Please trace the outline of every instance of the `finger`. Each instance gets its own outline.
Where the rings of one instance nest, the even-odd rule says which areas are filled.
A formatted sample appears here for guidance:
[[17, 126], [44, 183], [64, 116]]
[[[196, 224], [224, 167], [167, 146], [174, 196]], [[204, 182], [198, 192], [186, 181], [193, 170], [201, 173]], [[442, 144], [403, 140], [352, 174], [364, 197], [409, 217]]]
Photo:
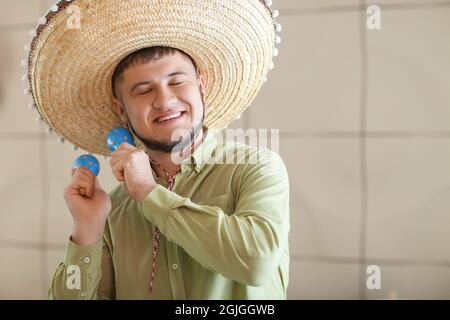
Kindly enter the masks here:
[[72, 170], [72, 177], [75, 178], [82, 177], [86, 177], [91, 179], [96, 176], [95, 175], [92, 171], [85, 166], [80, 166]]
[[118, 149], [123, 150], [123, 149], [126, 150], [133, 150], [137, 149], [136, 147], [127, 142], [123, 142], [119, 145]]
[[123, 182], [125, 180], [124, 177], [124, 172], [122, 171], [113, 171], [113, 173], [117, 180]]
[[113, 158], [113, 157], [135, 151], [139, 151], [142, 150], [126, 142], [122, 142], [111, 154], [111, 158]]
[[79, 195], [84, 196], [86, 196], [86, 191], [84, 187], [81, 187], [78, 189]]
[[95, 179], [98, 177], [92, 178], [94, 177], [79, 177], [75, 179], [76, 183], [78, 184], [82, 183], [87, 184], [93, 184], [91, 185], [95, 186]]
[[123, 162], [119, 162], [112, 166], [112, 171], [114, 175], [118, 181], [124, 181], [124, 169], [122, 163]]
[[126, 142], [122, 142], [111, 154], [111, 158], [134, 151], [138, 151], [139, 149], [132, 145]]
[[120, 146], [115, 149], [111, 154], [116, 154], [121, 152], [133, 150], [134, 147], [127, 143], [123, 142]]
[[[72, 186], [71, 184], [68, 190], [68, 193], [72, 195], [87, 196], [87, 187], [85, 186], [81, 186], [85, 184], [73, 184]], [[94, 195], [92, 194], [94, 193], [90, 193], [90, 196]]]
[[85, 196], [89, 198], [90, 198], [94, 195], [95, 180], [93, 181], [87, 181], [89, 182], [84, 181], [80, 181], [78, 184], [79, 188], [77, 189], [80, 191], [80, 195]]
[[82, 196], [92, 197], [94, 193], [96, 175], [92, 175], [90, 176], [84, 176], [80, 177], [80, 176], [74, 178], [71, 184], [71, 188], [75, 194], [77, 193]]
[[118, 149], [112, 153], [110, 158], [109, 162], [111, 166], [115, 165], [117, 162], [121, 160], [125, 157], [130, 153], [130, 150], [126, 150], [122, 149], [120, 150]]

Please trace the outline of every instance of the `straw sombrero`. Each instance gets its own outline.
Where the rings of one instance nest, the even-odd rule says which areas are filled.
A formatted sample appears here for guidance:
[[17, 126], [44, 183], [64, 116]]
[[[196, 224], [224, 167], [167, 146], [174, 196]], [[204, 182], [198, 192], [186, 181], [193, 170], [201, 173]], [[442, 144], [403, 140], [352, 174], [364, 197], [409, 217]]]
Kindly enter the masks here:
[[[48, 125], [48, 131], [58, 133], [60, 142], [66, 141], [74, 145], [74, 149], [80, 148], [95, 154], [110, 155], [104, 139], [112, 127], [121, 125], [120, 117], [113, 111], [111, 77], [116, 67], [123, 58], [141, 48], [155, 46], [168, 46], [180, 49], [192, 57], [206, 81], [206, 113], [205, 124], [208, 128], [223, 129], [243, 112], [256, 96], [273, 64], [272, 59], [279, 53], [274, 46], [282, 40], [275, 34], [282, 28], [274, 19], [279, 12], [271, 9], [272, 0], [72, 0], [64, 0], [51, 7], [46, 16], [40, 18], [38, 28], [29, 32], [32, 37], [31, 43], [24, 46], [29, 55], [21, 64], [28, 69], [24, 78], [30, 85], [24, 90], [31, 95], [40, 120]], [[78, 14], [80, 18], [78, 26], [69, 24]], [[144, 147], [136, 137], [137, 147]]]

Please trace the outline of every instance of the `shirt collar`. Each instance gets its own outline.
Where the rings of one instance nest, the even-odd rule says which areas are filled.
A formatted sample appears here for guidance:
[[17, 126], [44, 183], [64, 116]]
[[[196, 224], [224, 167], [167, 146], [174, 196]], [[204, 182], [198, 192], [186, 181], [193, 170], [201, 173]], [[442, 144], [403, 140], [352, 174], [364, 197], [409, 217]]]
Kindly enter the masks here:
[[191, 156], [184, 160], [181, 164], [181, 172], [192, 171], [190, 170], [193, 166], [198, 174], [211, 157], [213, 150], [217, 147], [217, 139], [215, 136], [215, 132], [213, 129], [209, 129], [205, 127], [206, 129], [203, 134], [204, 134], [203, 141], [194, 151]]

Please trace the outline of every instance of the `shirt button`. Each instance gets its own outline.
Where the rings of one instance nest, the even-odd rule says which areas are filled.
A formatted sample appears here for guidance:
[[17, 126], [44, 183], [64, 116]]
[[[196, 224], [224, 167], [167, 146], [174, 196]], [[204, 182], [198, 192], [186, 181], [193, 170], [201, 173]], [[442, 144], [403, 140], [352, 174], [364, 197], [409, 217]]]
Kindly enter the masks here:
[[177, 270], [178, 269], [178, 265], [176, 264], [172, 264], [172, 268], [173, 270]]
[[87, 264], [90, 262], [90, 257], [86, 256], [87, 257], [84, 257], [83, 261], [86, 265]]
[[85, 291], [81, 291], [80, 295], [83, 297], [86, 296], [86, 292]]

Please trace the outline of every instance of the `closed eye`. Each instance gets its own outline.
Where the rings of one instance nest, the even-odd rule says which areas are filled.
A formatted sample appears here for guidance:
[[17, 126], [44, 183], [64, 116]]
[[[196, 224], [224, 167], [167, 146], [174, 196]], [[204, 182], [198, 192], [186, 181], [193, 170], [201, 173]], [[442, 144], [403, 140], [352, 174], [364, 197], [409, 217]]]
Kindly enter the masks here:
[[150, 89], [144, 90], [146, 91], [138, 92], [138, 95], [143, 95], [148, 93], [153, 90], [151, 89], [151, 87]]

